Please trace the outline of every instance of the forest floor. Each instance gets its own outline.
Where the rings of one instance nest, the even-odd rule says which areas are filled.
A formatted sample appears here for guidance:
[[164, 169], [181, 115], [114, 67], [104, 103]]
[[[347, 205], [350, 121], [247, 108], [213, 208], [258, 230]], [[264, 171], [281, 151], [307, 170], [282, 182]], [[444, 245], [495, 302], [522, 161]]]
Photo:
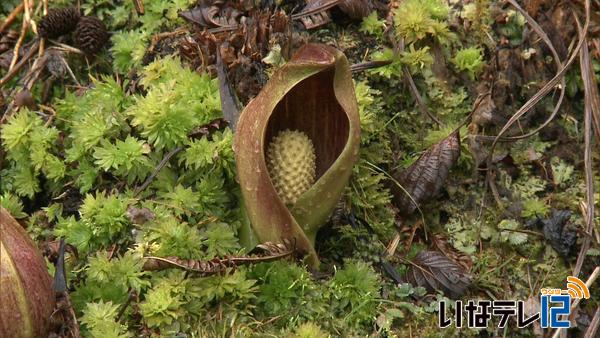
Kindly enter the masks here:
[[[540, 321], [518, 329], [516, 314], [504, 328], [495, 314], [481, 328], [470, 328], [465, 314], [463, 327], [439, 328], [439, 304], [445, 304], [448, 319], [460, 302], [501, 300], [522, 301], [526, 318], [540, 311], [542, 288], [566, 289], [568, 275], [587, 283], [592, 296], [572, 306], [567, 337], [597, 337], [599, 323], [600, 209], [600, 3], [596, 0], [448, 0], [236, 0], [87, 0], [6, 0], [0, 6], [0, 109], [1, 113], [0, 203], [25, 227], [44, 255], [51, 276], [67, 282], [55, 286], [60, 295], [51, 330], [53, 337], [460, 337], [557, 336], [557, 328], [543, 328]], [[310, 43], [329, 45], [346, 56], [336, 61], [336, 75], [352, 77], [351, 88], [340, 83], [295, 84], [322, 112], [306, 113], [306, 129], [338, 134], [329, 127], [331, 101], [337, 99], [350, 119], [335, 128], [360, 128], [360, 147], [347, 168], [338, 163], [321, 170], [323, 149], [335, 149], [334, 136], [313, 137], [318, 178], [335, 169], [340, 171], [309, 204], [308, 216], [301, 217], [299, 204], [285, 204], [277, 197], [261, 195], [260, 203], [273, 203], [273, 210], [283, 210], [302, 235], [294, 235], [288, 224], [273, 224], [274, 232], [292, 240], [281, 241], [260, 229], [260, 221], [274, 216], [249, 199], [254, 189], [238, 168], [244, 156], [234, 152], [256, 141], [247, 133], [236, 134], [245, 124], [265, 122], [264, 138], [269, 128], [253, 99], [284, 100], [276, 85], [293, 76], [294, 54]], [[314, 242], [299, 224], [313, 212], [328, 218], [316, 225]], [[237, 123], [239, 114], [257, 118]], [[257, 157], [270, 162], [270, 149]], [[343, 93], [342, 98], [330, 95], [331, 87]], [[304, 64], [306, 74], [315, 71]]]

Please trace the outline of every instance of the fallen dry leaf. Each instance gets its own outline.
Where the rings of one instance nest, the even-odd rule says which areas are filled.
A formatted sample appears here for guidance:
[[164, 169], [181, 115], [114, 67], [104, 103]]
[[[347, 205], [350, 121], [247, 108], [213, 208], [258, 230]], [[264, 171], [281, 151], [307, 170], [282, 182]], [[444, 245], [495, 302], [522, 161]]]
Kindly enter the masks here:
[[421, 251], [414, 259], [410, 268], [407, 273], [407, 278], [413, 285], [425, 287], [429, 292], [442, 291], [449, 297], [454, 299], [459, 298], [466, 292], [472, 281], [471, 275], [460, 266], [448, 258], [438, 251]]
[[394, 196], [394, 202], [402, 215], [407, 216], [414, 212], [421, 203], [435, 196], [439, 191], [446, 180], [450, 169], [456, 162], [460, 154], [460, 141], [458, 131], [455, 131], [446, 138], [431, 147], [424, 153], [407, 169], [400, 173], [394, 174], [394, 178], [402, 185], [403, 189], [396, 184], [392, 184], [392, 192]]

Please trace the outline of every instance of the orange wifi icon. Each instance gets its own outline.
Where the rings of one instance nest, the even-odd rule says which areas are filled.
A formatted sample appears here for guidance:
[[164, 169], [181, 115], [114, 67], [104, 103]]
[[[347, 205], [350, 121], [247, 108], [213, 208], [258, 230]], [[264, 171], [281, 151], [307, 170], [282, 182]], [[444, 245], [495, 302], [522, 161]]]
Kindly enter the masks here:
[[567, 292], [572, 298], [577, 299], [585, 298], [586, 299], [590, 298], [590, 293], [588, 288], [579, 278], [572, 276], [567, 276]]

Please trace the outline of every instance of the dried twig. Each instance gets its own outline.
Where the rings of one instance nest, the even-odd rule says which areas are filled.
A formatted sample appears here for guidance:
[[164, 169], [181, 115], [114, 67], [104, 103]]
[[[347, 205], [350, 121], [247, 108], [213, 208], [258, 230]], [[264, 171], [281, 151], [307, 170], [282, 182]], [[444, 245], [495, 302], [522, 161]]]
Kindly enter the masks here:
[[134, 197], [138, 196], [141, 192], [147, 188], [153, 180], [167, 163], [168, 163], [170, 159], [182, 150], [183, 150], [183, 147], [177, 147], [166, 154], [159, 164], [156, 167], [150, 176], [146, 179], [142, 185], [135, 190]]
[[354, 64], [350, 66], [350, 69], [353, 73], [363, 71], [370, 69], [381, 67], [391, 64], [394, 61], [388, 60], [378, 60], [374, 61], [370, 61]]
[[[291, 20], [299, 20], [306, 17], [322, 12], [331, 8], [337, 5], [344, 0], [333, 0], [326, 3], [323, 3], [322, 6], [311, 8], [307, 10], [291, 15]], [[233, 31], [238, 29], [242, 26], [239, 24], [233, 24], [235, 25], [217, 27], [206, 30], [211, 33], [220, 33], [224, 32]], [[270, 22], [271, 23], [275, 20], [271, 19]]]
[[[422, 114], [428, 117], [439, 126], [443, 126], [444, 124], [428, 110], [426, 105], [424, 102], [422, 97], [419, 92], [407, 66], [402, 66], [403, 75], [405, 79], [409, 86], [410, 91], [416, 102], [418, 107]], [[392, 38], [391, 41], [394, 46], [394, 53], [400, 53], [404, 51], [404, 39], [401, 39], [398, 45]]]
[[[550, 50], [557, 67], [560, 71], [562, 63], [558, 54], [552, 42], [546, 33], [532, 17], [513, 0], [508, 0], [510, 4], [514, 6], [526, 19], [529, 24], [538, 35], [546, 44]], [[525, 134], [517, 136], [511, 136], [503, 137], [501, 141], [510, 141], [524, 139], [534, 135], [544, 128], [555, 118], [559, 111], [566, 91], [566, 83], [565, 78], [563, 75], [560, 79], [561, 84], [559, 97], [550, 116], [539, 126], [533, 130]], [[534, 106], [532, 105], [528, 110]]]
[[584, 336], [584, 338], [590, 338], [597, 337], [596, 334], [598, 331], [599, 326], [600, 328], [600, 307], [598, 307], [592, 320]]
[[4, 32], [7, 28], [11, 26], [12, 24], [16, 19], [18, 15], [22, 12], [24, 8], [24, 4], [22, 3], [16, 7], [8, 16], [4, 22], [0, 25], [0, 33]]
[[385, 254], [388, 256], [393, 256], [399, 244], [400, 240], [400, 235], [397, 231], [394, 237], [390, 242], [386, 248]]
[[156, 47], [160, 41], [166, 38], [182, 35], [190, 33], [188, 29], [183, 27], [181, 27], [171, 31], [158, 33], [152, 36], [151, 42], [149, 47], [147, 48], [147, 52], [145, 53], [149, 54], [153, 53]]
[[144, 5], [143, 0], [132, 0], [136, 11], [138, 15], [144, 15], [145, 13]]
[[[22, 22], [20, 34], [18, 39], [13, 49], [13, 56], [9, 66], [9, 72], [14, 68], [17, 63], [19, 55], [19, 51], [23, 43], [25, 37], [29, 28], [29, 20], [23, 19]], [[23, 1], [24, 6], [25, 16], [28, 16], [29, 10], [29, 5], [27, 0]]]
[[0, 87], [4, 86], [9, 81], [12, 79], [34, 54], [35, 53], [37, 48], [38, 48], [39, 41], [35, 41], [28, 51], [14, 67], [9, 71], [5, 74], [5, 76], [0, 79]]
[[[597, 266], [592, 273], [588, 279], [585, 283], [586, 286], [589, 290], [595, 281], [600, 275], [600, 266]], [[581, 298], [577, 298], [572, 302], [571, 307], [571, 312], [572, 314], [579, 304], [581, 300]], [[553, 338], [558, 338], [561, 333], [563, 329], [564, 328], [558, 328], [554, 333], [552, 337]]]
[[[551, 80], [550, 80], [534, 95], [507, 121], [493, 141], [487, 158], [487, 169], [492, 168], [493, 155], [497, 143], [506, 139], [513, 140], [515, 139], [503, 138], [503, 136], [515, 123], [541, 100], [546, 94], [550, 92], [555, 85], [564, 80], [564, 75], [577, 57], [583, 45], [585, 44], [590, 22], [590, 0], [585, 0], [585, 21], [584, 28], [579, 30], [579, 40], [577, 45], [571, 55]], [[493, 185], [492, 174], [493, 170], [488, 170], [486, 178], [488, 184], [492, 189]], [[525, 13], [530, 24], [535, 28], [535, 21]], [[513, 0], [509, 0], [514, 7], [520, 10], [520, 6]], [[543, 33], [542, 33], [542, 38], [549, 38]], [[497, 200], [498, 205], [501, 205], [501, 201]], [[521, 137], [533, 135], [530, 133]], [[543, 32], [541, 29], [538, 25], [539, 31]], [[548, 40], [549, 46], [551, 45]]]
[[257, 264], [263, 262], [269, 262], [286, 258], [292, 256], [296, 251], [295, 244], [285, 239], [283, 244], [278, 244], [269, 242], [258, 245], [257, 248], [265, 252], [264, 254], [253, 256], [246, 256], [215, 258], [206, 261], [198, 260], [189, 260], [176, 257], [145, 257], [144, 270], [149, 271], [154, 271], [174, 268], [178, 268], [198, 273], [205, 276], [223, 273], [228, 269], [243, 265]]
[[[588, 32], [590, 21], [590, 0], [586, 0], [586, 18], [583, 30], [579, 32], [579, 40], [577, 45], [570, 57], [551, 80], [550, 80], [534, 95], [516, 112], [502, 128], [494, 140], [490, 152], [489, 158], [490, 162], [496, 145], [502, 138], [505, 133], [524, 115], [540, 101], [546, 94], [552, 90], [556, 84], [563, 80], [564, 75], [576, 58], [584, 43]], [[512, 0], [508, 0], [512, 3], [517, 4]]]
[[[582, 74], [582, 78], [584, 86], [586, 108], [589, 104], [589, 109], [591, 110], [592, 126], [595, 132], [596, 140], [600, 143], [600, 96], [592, 63], [592, 58], [590, 55], [586, 41], [582, 49], [580, 57], [580, 65]], [[578, 29], [581, 29], [580, 23], [576, 16], [575, 17]]]
[[[592, 143], [592, 118], [593, 100], [589, 86], [591, 81], [585, 79], [591, 76], [595, 76], [593, 71], [589, 66], [591, 65], [587, 43], [584, 43], [580, 54], [580, 65], [582, 77], [584, 80], [585, 97], [584, 112], [584, 158], [585, 183], [586, 191], [586, 202], [587, 206], [586, 215], [585, 229], [587, 233], [591, 234], [594, 227], [594, 192], [591, 151]], [[573, 273], [574, 276], [578, 276], [581, 269], [590, 245], [591, 236], [585, 236], [577, 260]]]

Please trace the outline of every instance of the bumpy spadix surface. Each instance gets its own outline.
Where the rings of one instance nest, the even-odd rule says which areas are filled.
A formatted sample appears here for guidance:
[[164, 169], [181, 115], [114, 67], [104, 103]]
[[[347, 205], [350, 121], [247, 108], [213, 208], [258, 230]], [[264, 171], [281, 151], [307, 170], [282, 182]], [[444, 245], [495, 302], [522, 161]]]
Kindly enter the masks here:
[[279, 133], [268, 146], [267, 157], [267, 165], [270, 177], [277, 192], [284, 203], [289, 205], [293, 205], [301, 195], [309, 189], [315, 183], [315, 153], [313, 144], [307, 135], [299, 131], [286, 130]]

